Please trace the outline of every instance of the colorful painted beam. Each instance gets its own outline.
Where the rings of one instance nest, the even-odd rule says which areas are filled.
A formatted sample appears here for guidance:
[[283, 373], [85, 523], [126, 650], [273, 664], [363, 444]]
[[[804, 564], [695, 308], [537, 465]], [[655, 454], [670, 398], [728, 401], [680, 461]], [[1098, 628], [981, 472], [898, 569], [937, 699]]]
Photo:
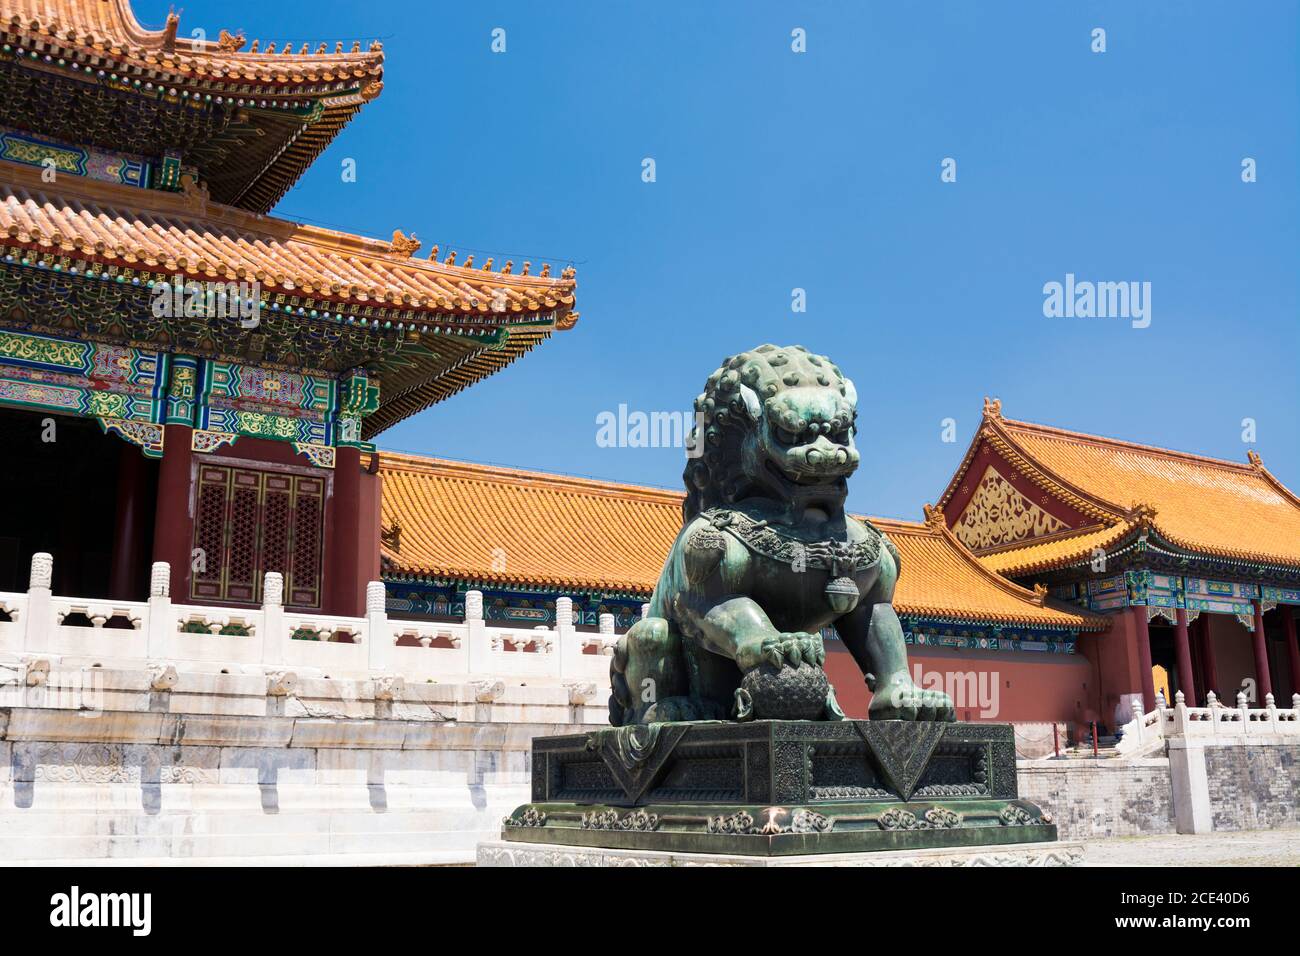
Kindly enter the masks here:
[[336, 446], [370, 447], [360, 439], [362, 418], [378, 408], [379, 390], [362, 369], [351, 372], [342, 381], [249, 365], [0, 329], [0, 405], [36, 411], [98, 419], [105, 431], [138, 445], [150, 458], [163, 455], [163, 425], [183, 424], [193, 428], [192, 450], [209, 454], [246, 436], [287, 442], [318, 467], [333, 467]]

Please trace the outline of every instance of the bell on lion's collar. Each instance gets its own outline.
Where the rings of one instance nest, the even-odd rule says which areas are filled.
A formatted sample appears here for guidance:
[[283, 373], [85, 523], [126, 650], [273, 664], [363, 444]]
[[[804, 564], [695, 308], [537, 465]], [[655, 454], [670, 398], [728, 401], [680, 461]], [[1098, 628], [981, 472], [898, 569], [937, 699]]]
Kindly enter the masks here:
[[833, 579], [826, 585], [825, 592], [829, 604], [837, 613], [845, 614], [853, 610], [857, 605], [860, 599], [860, 594], [857, 584], [852, 578], [841, 576]]

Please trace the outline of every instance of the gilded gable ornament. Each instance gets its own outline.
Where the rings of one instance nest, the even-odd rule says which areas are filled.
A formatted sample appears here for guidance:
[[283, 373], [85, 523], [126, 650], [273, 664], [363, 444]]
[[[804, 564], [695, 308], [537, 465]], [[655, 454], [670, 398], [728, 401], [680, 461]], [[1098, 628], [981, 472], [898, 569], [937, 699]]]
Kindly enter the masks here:
[[980, 480], [973, 495], [953, 529], [954, 534], [968, 547], [977, 551], [1052, 534], [1069, 529], [1068, 525], [1048, 512], [1014, 487], [1009, 481], [990, 465]]

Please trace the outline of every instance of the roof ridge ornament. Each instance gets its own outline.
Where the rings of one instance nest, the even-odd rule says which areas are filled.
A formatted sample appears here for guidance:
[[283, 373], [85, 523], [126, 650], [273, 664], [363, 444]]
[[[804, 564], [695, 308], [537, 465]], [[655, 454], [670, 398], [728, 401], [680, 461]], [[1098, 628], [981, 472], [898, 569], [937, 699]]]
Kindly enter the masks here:
[[1248, 449], [1247, 454], [1247, 458], [1249, 463], [1255, 470], [1259, 471], [1263, 470], [1263, 465], [1261, 456], [1253, 449]]
[[200, 214], [205, 214], [210, 195], [208, 187], [199, 181], [196, 171], [184, 171], [181, 176], [181, 191], [188, 208]]
[[948, 526], [943, 510], [929, 503], [924, 503], [923, 508], [925, 523], [928, 527], [937, 531], [947, 530]]
[[991, 398], [984, 396], [983, 415], [985, 419], [1002, 420], [1002, 404], [1000, 398]]
[[388, 254], [402, 258], [409, 258], [420, 249], [422, 244], [413, 232], [408, 239], [400, 229], [394, 231], [392, 239], [387, 250]]
[[1147, 503], [1135, 500], [1130, 503], [1130, 518], [1137, 522], [1142, 532], [1149, 531], [1154, 524], [1158, 509]]
[[236, 34], [232, 34], [223, 28], [220, 32], [217, 46], [219, 51], [226, 52], [237, 52], [241, 50], [247, 42], [247, 40], [241, 28]]
[[174, 52], [180, 17], [173, 5], [169, 10], [162, 40], [162, 49], [166, 52]]

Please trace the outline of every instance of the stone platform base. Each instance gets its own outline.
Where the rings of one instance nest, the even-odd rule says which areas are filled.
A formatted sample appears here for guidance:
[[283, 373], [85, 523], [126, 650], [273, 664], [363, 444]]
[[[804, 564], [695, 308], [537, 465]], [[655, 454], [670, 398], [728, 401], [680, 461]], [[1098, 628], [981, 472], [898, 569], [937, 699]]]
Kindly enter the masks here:
[[787, 867], [829, 866], [842, 867], [1049, 867], [1079, 866], [1084, 862], [1084, 845], [1079, 842], [1047, 842], [981, 847], [961, 850], [939, 849], [826, 854], [773, 857], [610, 849], [564, 845], [532, 845], [498, 840], [478, 843], [477, 865], [481, 867], [611, 867], [720, 866]]
[[397, 719], [367, 719], [104, 711], [94, 714], [72, 709], [0, 707], [0, 867], [18, 863], [185, 865], [197, 862], [219, 865], [473, 864], [477, 842], [498, 836], [502, 816], [528, 798], [530, 738], [568, 726]]

